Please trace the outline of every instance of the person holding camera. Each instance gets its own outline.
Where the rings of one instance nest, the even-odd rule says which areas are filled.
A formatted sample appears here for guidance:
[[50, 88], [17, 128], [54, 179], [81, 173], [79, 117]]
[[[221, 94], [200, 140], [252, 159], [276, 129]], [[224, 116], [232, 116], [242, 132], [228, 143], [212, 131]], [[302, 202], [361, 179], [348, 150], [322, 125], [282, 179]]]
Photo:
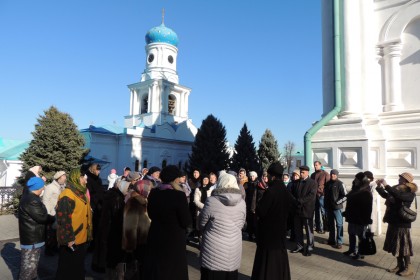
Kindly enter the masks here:
[[403, 206], [410, 207], [416, 195], [417, 185], [413, 182], [414, 178], [412, 174], [406, 172], [399, 174], [399, 180], [397, 185], [390, 187], [384, 179], [380, 179], [376, 181], [377, 185], [376, 189], [380, 196], [386, 199], [385, 203], [386, 209], [383, 220], [384, 222], [388, 223], [387, 231], [383, 249], [397, 258], [397, 266], [386, 271], [402, 276], [410, 276], [414, 274], [411, 266], [410, 257], [413, 256], [413, 248], [410, 230], [411, 226], [411, 222], [406, 220], [401, 216], [400, 211]]

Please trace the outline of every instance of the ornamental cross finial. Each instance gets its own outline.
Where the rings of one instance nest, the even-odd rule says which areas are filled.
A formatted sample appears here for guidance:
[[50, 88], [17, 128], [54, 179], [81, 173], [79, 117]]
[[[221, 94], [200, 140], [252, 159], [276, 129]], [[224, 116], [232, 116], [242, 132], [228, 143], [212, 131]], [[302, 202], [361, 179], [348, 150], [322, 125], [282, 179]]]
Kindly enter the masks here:
[[164, 8], [162, 8], [162, 24], [164, 24], [164, 20], [165, 12]]

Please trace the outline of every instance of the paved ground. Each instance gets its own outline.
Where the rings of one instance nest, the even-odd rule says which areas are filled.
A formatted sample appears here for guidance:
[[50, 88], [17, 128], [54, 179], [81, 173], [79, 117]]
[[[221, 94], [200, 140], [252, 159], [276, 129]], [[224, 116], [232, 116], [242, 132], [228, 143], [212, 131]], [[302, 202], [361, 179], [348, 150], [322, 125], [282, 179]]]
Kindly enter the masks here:
[[[386, 272], [384, 269], [395, 266], [395, 258], [381, 250], [383, 243], [384, 237], [382, 236], [375, 238], [377, 244], [378, 252], [375, 256], [368, 256], [363, 260], [354, 260], [341, 253], [348, 249], [348, 240], [345, 232], [345, 245], [342, 250], [338, 250], [326, 245], [322, 245], [321, 242], [326, 239], [327, 235], [316, 235], [316, 247], [312, 257], [306, 257], [300, 254], [289, 254], [289, 258], [291, 269], [292, 279], [320, 279], [324, 280], [369, 279], [381, 280], [392, 279], [399, 279], [403, 278]], [[20, 247], [18, 237], [18, 232], [17, 219], [11, 215], [0, 216], [0, 250], [1, 254], [0, 263], [0, 280], [17, 279], [20, 261]], [[242, 265], [240, 269], [240, 280], [249, 280], [251, 275], [255, 250], [255, 244], [244, 240], [243, 245], [243, 252]], [[40, 261], [39, 270], [40, 279], [54, 279], [54, 275], [57, 263], [57, 257], [48, 257], [42, 256]], [[200, 279], [198, 259], [198, 249], [187, 245], [187, 251], [189, 267], [189, 279], [196, 280]], [[415, 275], [410, 279], [420, 279], [420, 265], [419, 261], [420, 249], [420, 236], [416, 235], [413, 241], [414, 243], [415, 255], [412, 259]], [[86, 279], [104, 279], [103, 275], [94, 273], [88, 269]], [[86, 268], [89, 268], [91, 254], [87, 256]], [[294, 244], [288, 243], [289, 250], [293, 248]]]

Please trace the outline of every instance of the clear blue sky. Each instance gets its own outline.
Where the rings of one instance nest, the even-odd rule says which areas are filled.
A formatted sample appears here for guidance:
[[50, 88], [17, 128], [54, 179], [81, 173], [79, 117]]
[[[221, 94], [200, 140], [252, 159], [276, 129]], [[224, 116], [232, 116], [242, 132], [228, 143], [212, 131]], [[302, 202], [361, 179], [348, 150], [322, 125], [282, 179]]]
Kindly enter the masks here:
[[196, 1], [72, 0], [44, 0], [40, 1], [0, 0], [0, 75], [1, 117], [0, 137], [12, 139], [29, 140], [38, 116], [52, 105], [71, 115], [80, 129], [93, 125], [117, 124], [123, 127], [123, 117], [129, 113], [129, 91], [126, 85], [138, 82], [145, 67], [145, 34], [151, 28], [161, 24], [161, 9], [165, 7], [165, 25], [177, 32], [179, 40], [178, 71], [181, 85], [192, 88], [189, 103], [189, 116], [198, 128], [207, 115], [213, 114], [225, 125], [229, 142], [234, 144], [245, 121], [252, 134], [257, 148], [263, 132], [268, 128], [273, 132], [281, 149], [288, 140], [293, 141], [299, 148], [303, 148], [303, 136], [313, 122], [321, 119], [322, 109], [321, 20], [321, 1], [248, 1], [230, 0]]

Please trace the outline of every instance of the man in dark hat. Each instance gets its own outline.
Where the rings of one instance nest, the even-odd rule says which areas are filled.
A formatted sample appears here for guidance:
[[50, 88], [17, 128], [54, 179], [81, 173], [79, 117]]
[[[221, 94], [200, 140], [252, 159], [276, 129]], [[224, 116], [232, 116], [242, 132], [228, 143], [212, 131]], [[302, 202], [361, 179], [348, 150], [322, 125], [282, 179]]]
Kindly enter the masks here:
[[[318, 185], [313, 179], [309, 178], [309, 167], [305, 165], [300, 167], [300, 179], [295, 188], [292, 189], [292, 194], [295, 199], [296, 209], [294, 220], [296, 247], [291, 253], [295, 253], [302, 252], [306, 256], [310, 256], [313, 249], [314, 242], [313, 229], [313, 217], [315, 206], [315, 202]], [[303, 226], [305, 228], [307, 243], [306, 247], [304, 246], [303, 235]]]
[[252, 275], [252, 279], [290, 279], [290, 270], [287, 251], [284, 240], [286, 239], [286, 227], [289, 210], [292, 205], [293, 198], [285, 187], [282, 179], [283, 175], [283, 166], [278, 162], [271, 164], [267, 171], [269, 179], [268, 187], [257, 205], [256, 214], [258, 218], [257, 223], [257, 247], [254, 260]]

